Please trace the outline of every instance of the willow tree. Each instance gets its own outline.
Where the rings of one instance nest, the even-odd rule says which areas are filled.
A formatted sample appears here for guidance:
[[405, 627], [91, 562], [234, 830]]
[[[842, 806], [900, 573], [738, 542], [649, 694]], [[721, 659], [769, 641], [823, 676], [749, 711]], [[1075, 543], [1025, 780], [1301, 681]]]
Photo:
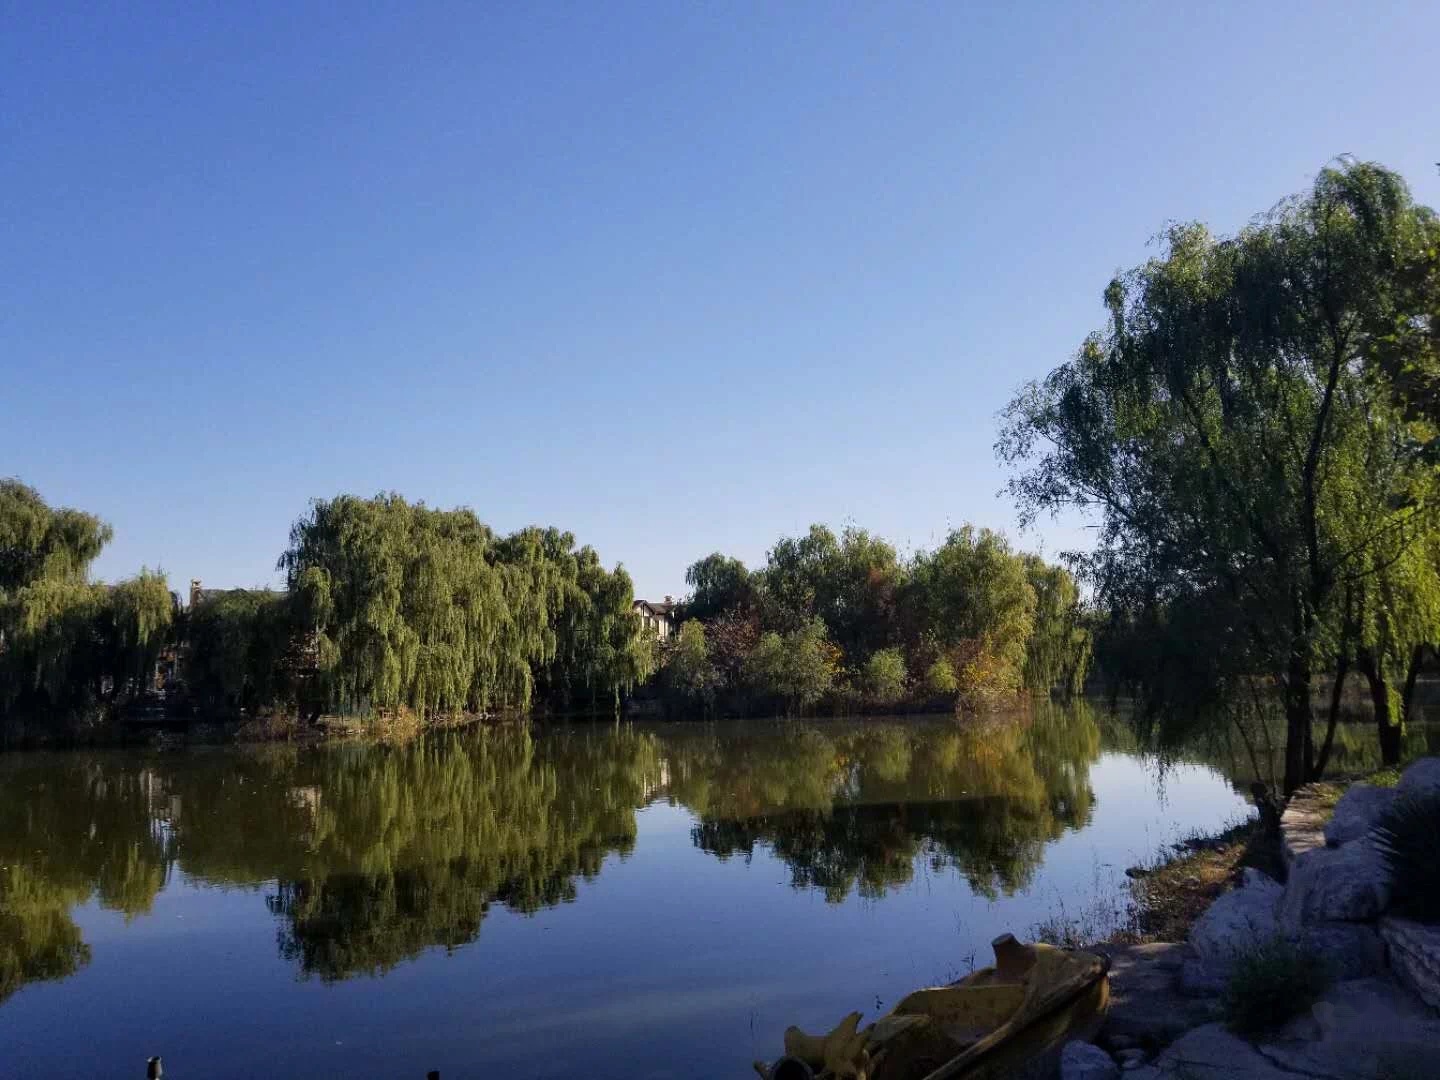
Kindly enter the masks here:
[[122, 581], [106, 591], [102, 605], [102, 634], [108, 672], [114, 684], [139, 687], [151, 680], [161, 648], [169, 639], [178, 604], [164, 574], [144, 569], [136, 577]]
[[70, 509], [50, 507], [35, 490], [13, 480], [0, 480], [0, 717], [18, 711], [52, 722], [67, 721], [98, 712], [144, 687], [161, 646], [169, 636], [175, 605], [163, 575], [146, 571], [113, 587], [90, 581], [89, 569], [112, 536], [110, 527], [92, 515]]
[[91, 565], [113, 537], [112, 528], [97, 517], [77, 510], [50, 507], [36, 490], [13, 479], [0, 479], [0, 595], [13, 595], [17, 590], [41, 580], [84, 580]]
[[578, 689], [616, 704], [622, 691], [650, 674], [647, 645], [632, 610], [633, 588], [624, 570], [606, 571], [592, 548], [576, 548], [572, 534], [534, 527], [500, 539], [468, 509], [436, 510], [391, 494], [366, 500], [347, 495], [314, 503], [310, 513], [296, 524], [279, 566], [286, 571], [299, 625], [313, 642], [317, 666], [332, 705], [352, 712], [406, 707], [422, 714], [528, 708], [537, 691], [569, 697]]
[[515, 632], [529, 635], [521, 651], [530, 656], [538, 696], [557, 708], [568, 709], [582, 703], [615, 709], [622, 694], [651, 675], [654, 665], [651, 644], [633, 610], [633, 584], [623, 568], [605, 569], [597, 553], [588, 546], [577, 548], [574, 535], [555, 529], [527, 528], [500, 541], [495, 548], [498, 562], [506, 570], [512, 617]]
[[404, 706], [422, 713], [527, 706], [534, 637], [511, 626], [511, 604], [503, 574], [488, 559], [493, 533], [468, 510], [436, 511], [391, 493], [367, 500], [349, 496], [314, 502], [310, 513], [293, 526], [289, 547], [280, 560], [292, 592], [304, 597], [312, 619], [318, 654], [325, 658], [325, 680], [336, 707], [356, 711]]
[[25, 704], [38, 711], [73, 707], [99, 691], [89, 680], [92, 649], [90, 631], [101, 609], [102, 591], [88, 581], [89, 567], [112, 537], [111, 528], [94, 516], [75, 510], [51, 508], [37, 491], [15, 480], [0, 480], [0, 715]]
[[594, 550], [586, 546], [575, 553], [575, 601], [567, 611], [561, 627], [561, 646], [551, 678], [552, 684], [564, 685], [566, 701], [587, 700], [593, 709], [605, 704], [611, 711], [619, 707], [622, 694], [648, 678], [655, 668], [652, 639], [644, 633], [639, 619], [633, 609], [634, 592], [632, 582], [622, 567], [607, 571]]
[[1062, 567], [1049, 564], [1036, 555], [1022, 556], [1027, 577], [1036, 597], [1036, 604], [1033, 630], [1027, 642], [1023, 676], [1025, 685], [1030, 691], [1047, 696], [1057, 691], [1068, 698], [1078, 695], [1083, 691], [1091, 660], [1092, 636], [1081, 605], [1078, 587], [1072, 575]]
[[1339, 681], [1351, 663], [1366, 681], [1374, 713], [1382, 765], [1395, 765], [1400, 763], [1405, 725], [1410, 716], [1415, 688], [1422, 666], [1440, 638], [1440, 537], [1431, 532], [1420, 543], [1410, 542], [1402, 534], [1392, 537], [1396, 551], [1392, 558], [1378, 552], [1370, 573], [1347, 590], [1340, 624], [1335, 699], [1340, 695]]
[[1311, 701], [1325, 624], [1333, 619], [1346, 587], [1374, 572], [1373, 549], [1399, 535], [1414, 536], [1431, 506], [1397, 497], [1401, 492], [1348, 486], [1365, 504], [1366, 531], [1339, 536], [1328, 513], [1336, 489], [1363, 468], [1358, 446], [1368, 425], [1401, 423], [1381, 371], [1394, 352], [1398, 329], [1428, 319], [1435, 305], [1413, 286], [1416, 268], [1440, 261], [1440, 229], [1431, 210], [1415, 205], [1400, 178], [1375, 165], [1346, 162], [1320, 172], [1310, 192], [1286, 201], [1231, 239], [1218, 239], [1197, 224], [1176, 225], [1166, 232], [1161, 255], [1112, 281], [1105, 293], [1110, 326], [1087, 339], [1074, 359], [1022, 390], [1010, 405], [997, 450], [1019, 471], [1010, 485], [1024, 519], [1073, 506], [1099, 515], [1099, 544], [1082, 564], [1100, 599], [1124, 608], [1205, 595], [1223, 601], [1231, 640], [1247, 649], [1255, 676], [1268, 678], [1286, 718], [1285, 790], [1292, 791], [1318, 773]]
[[186, 678], [190, 691], [208, 708], [226, 710], [259, 708], [288, 702], [297, 696], [287, 663], [307, 624], [297, 616], [311, 595], [302, 589], [293, 596], [267, 589], [231, 589], [207, 595], [186, 615]]

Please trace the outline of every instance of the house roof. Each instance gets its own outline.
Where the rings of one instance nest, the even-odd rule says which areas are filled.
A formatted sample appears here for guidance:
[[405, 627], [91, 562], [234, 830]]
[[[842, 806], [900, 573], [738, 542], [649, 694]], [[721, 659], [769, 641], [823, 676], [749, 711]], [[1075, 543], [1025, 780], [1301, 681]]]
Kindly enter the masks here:
[[639, 599], [634, 600], [634, 606], [638, 607], [643, 606], [649, 609], [653, 613], [667, 616], [672, 614], [676, 605], [673, 601], [655, 602]]

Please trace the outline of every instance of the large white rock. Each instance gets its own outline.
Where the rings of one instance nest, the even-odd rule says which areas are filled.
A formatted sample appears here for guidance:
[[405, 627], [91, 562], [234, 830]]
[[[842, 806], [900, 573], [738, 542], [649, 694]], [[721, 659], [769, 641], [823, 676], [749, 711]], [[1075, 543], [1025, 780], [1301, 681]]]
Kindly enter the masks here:
[[1287, 934], [1296, 935], [1308, 924], [1337, 921], [1369, 921], [1378, 918], [1388, 905], [1390, 897], [1390, 879], [1388, 870], [1379, 854], [1366, 838], [1335, 848], [1317, 848], [1303, 853], [1292, 863], [1280, 906], [1280, 924]]
[[1119, 1065], [1103, 1050], [1092, 1044], [1078, 1040], [1067, 1043], [1063, 1048], [1060, 1061], [1060, 1080], [1116, 1080], [1120, 1072]]
[[1332, 818], [1324, 827], [1324, 835], [1328, 845], [1337, 846], [1366, 837], [1397, 796], [1397, 789], [1357, 783], [1349, 788], [1335, 806]]
[[1427, 1077], [1436, 1075], [1434, 1064], [1440, 1052], [1440, 1019], [1388, 977], [1339, 981], [1307, 1012], [1257, 1048], [1271, 1062], [1293, 1073], [1296, 1077], [1359, 1078], [1374, 1080], [1378, 1077]]
[[1163, 1052], [1154, 1064], [1160, 1076], [1188, 1080], [1297, 1080], [1294, 1074], [1283, 1070], [1273, 1064], [1246, 1041], [1230, 1033], [1221, 1024], [1213, 1023], [1196, 1028], [1180, 1038]]
[[1440, 757], [1420, 758], [1404, 770], [1396, 790], [1400, 796], [1416, 796], [1432, 794], [1440, 794]]
[[1114, 1047], [1139, 1045], [1152, 1046], [1166, 1045], [1187, 1030], [1216, 1018], [1211, 1004], [1182, 997], [1177, 989], [1177, 980], [1186, 956], [1186, 946], [1181, 944], [1154, 943], [1106, 948], [1112, 960], [1109, 977], [1110, 1000], [1103, 1028], [1102, 1040]]
[[1385, 945], [1372, 924], [1353, 922], [1326, 922], [1307, 924], [1292, 938], [1300, 948], [1323, 958], [1332, 976], [1341, 980], [1361, 979], [1383, 973], [1386, 961]]
[[1440, 926], [1428, 925], [1393, 916], [1388, 916], [1380, 921], [1379, 934], [1389, 948], [1390, 965], [1399, 979], [1432, 1008], [1440, 1011]]
[[1276, 937], [1278, 932], [1277, 909], [1283, 895], [1282, 886], [1258, 871], [1246, 870], [1244, 885], [1218, 897], [1191, 927], [1190, 943], [1205, 969], [1217, 973], [1227, 970], [1237, 954], [1246, 952]]

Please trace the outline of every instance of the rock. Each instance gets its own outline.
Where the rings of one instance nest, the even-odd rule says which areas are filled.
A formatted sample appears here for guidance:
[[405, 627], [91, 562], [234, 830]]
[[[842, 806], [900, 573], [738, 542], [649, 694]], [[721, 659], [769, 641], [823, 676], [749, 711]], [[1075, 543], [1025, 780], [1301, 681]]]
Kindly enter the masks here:
[[1405, 797], [1440, 794], [1440, 757], [1428, 757], [1417, 760], [1404, 771], [1396, 789], [1398, 796]]
[[1280, 885], [1258, 871], [1247, 871], [1244, 885], [1218, 897], [1191, 928], [1189, 943], [1204, 966], [1213, 971], [1226, 971], [1236, 955], [1274, 938], [1278, 932], [1277, 907], [1285, 892]]
[[1095, 1045], [1077, 1040], [1067, 1043], [1063, 1048], [1060, 1061], [1060, 1080], [1115, 1080], [1119, 1075], [1119, 1065], [1106, 1053]]
[[1185, 997], [1198, 999], [1217, 998], [1224, 992], [1230, 972], [1230, 963], [1227, 959], [1217, 967], [1210, 967], [1197, 958], [1187, 959], [1182, 968], [1179, 979], [1179, 991]]
[[1141, 1065], [1133, 1069], [1124, 1072], [1125, 1080], [1160, 1080], [1161, 1074], [1155, 1066], [1151, 1065]]
[[1283, 859], [1287, 867], [1307, 852], [1326, 846], [1324, 827], [1329, 818], [1335, 790], [1332, 785], [1312, 784], [1300, 788], [1292, 795], [1281, 816], [1280, 823]]
[[1184, 945], [1166, 943], [1112, 947], [1107, 950], [1111, 958], [1110, 981], [1110, 1003], [1103, 1029], [1103, 1039], [1116, 1048], [1142, 1046], [1157, 1048], [1166, 1044], [1190, 1028], [1214, 1019], [1214, 1010], [1210, 1004], [1189, 1000], [1180, 993], [1178, 982], [1185, 956]]
[[1130, 1071], [1145, 1064], [1147, 1055], [1144, 1050], [1137, 1048], [1120, 1051], [1117, 1055], [1122, 1071]]
[[1296, 1080], [1293, 1073], [1284, 1071], [1273, 1064], [1248, 1043], [1229, 1032], [1220, 1023], [1210, 1023], [1186, 1033], [1162, 1053], [1154, 1065], [1159, 1076], [1182, 1078], [1186, 1080]]
[[1252, 867], [1244, 867], [1241, 872], [1241, 887], [1260, 889], [1279, 889], [1283, 887], [1279, 883], [1259, 869]]
[[1324, 958], [1332, 975], [1337, 979], [1357, 979], [1383, 974], [1385, 967], [1385, 945], [1376, 930], [1369, 924], [1346, 922], [1325, 922], [1306, 925], [1292, 939], [1301, 948]]
[[1307, 924], [1331, 921], [1366, 921], [1376, 919], [1388, 905], [1390, 894], [1389, 872], [1383, 860], [1368, 840], [1361, 838], [1337, 848], [1322, 848], [1306, 851], [1293, 862], [1279, 910], [1280, 924], [1287, 934], [1298, 934]]
[[1389, 949], [1390, 964], [1397, 978], [1432, 1009], [1440, 1010], [1440, 926], [1428, 925], [1393, 916], [1388, 916], [1379, 923], [1379, 934]]
[[1332, 818], [1322, 829], [1328, 846], [1336, 846], [1365, 837], [1395, 800], [1397, 793], [1397, 788], [1378, 787], [1363, 783], [1356, 783], [1349, 788], [1335, 806]]
[[1434, 1076], [1433, 1062], [1440, 1051], [1440, 1020], [1389, 978], [1346, 980], [1335, 984], [1307, 1014], [1290, 1023], [1281, 1034], [1256, 1048], [1269, 1061], [1294, 1075], [1369, 1080], [1381, 1076]]

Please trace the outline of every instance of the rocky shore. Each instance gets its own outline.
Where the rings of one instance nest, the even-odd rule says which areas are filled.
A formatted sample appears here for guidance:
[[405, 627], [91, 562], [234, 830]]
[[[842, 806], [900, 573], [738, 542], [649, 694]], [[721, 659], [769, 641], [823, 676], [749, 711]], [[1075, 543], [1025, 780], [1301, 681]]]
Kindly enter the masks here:
[[[1218, 896], [1194, 923], [1185, 942], [1110, 946], [1112, 1002], [1106, 1021], [1092, 1043], [1069, 1043], [1061, 1058], [1061, 1080], [1104, 1080], [1108, 1078], [1200, 1080], [1415, 1080], [1440, 1078], [1440, 927], [1401, 917], [1391, 910], [1391, 882], [1371, 832], [1387, 808], [1401, 795], [1440, 792], [1440, 758], [1425, 758], [1407, 768], [1396, 787], [1314, 785], [1295, 793], [1280, 819], [1282, 880], [1246, 866], [1236, 887]], [[1254, 1042], [1234, 1033], [1223, 1021], [1223, 997], [1241, 958], [1278, 942], [1322, 959], [1333, 980], [1309, 1010]]]

